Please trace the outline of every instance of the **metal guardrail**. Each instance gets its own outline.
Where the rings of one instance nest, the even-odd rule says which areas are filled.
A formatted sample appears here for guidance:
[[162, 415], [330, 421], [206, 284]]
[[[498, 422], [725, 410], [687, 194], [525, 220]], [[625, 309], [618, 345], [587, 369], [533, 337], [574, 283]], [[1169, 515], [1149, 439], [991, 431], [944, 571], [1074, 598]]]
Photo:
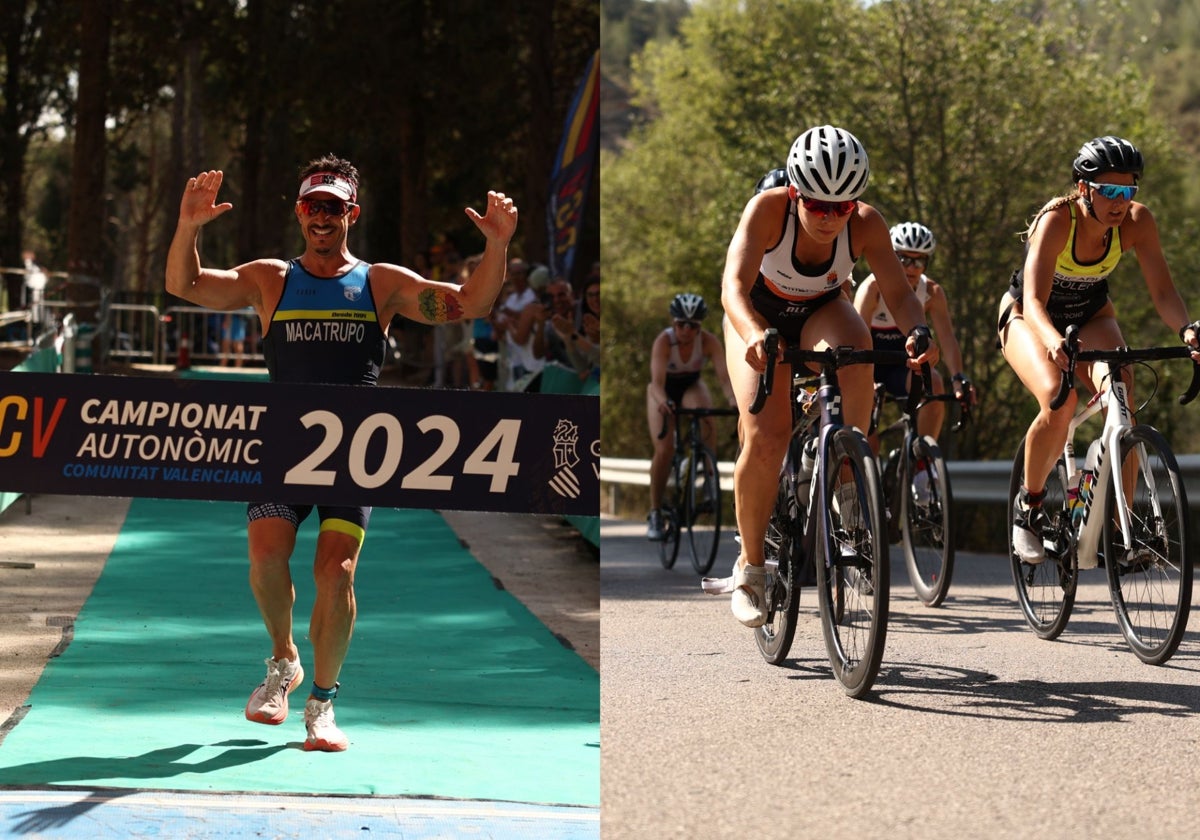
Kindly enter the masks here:
[[[76, 330], [83, 328], [91, 330], [87, 336], [76, 333], [76, 340], [90, 347], [103, 339], [106, 343], [105, 357], [128, 363], [173, 364], [177, 361], [180, 336], [188, 336], [192, 363], [213, 364], [238, 359], [237, 353], [221, 353], [222, 321], [226, 313], [195, 306], [173, 306], [162, 312], [154, 305], [111, 303], [107, 309], [106, 336], [97, 335], [95, 329], [76, 324]], [[31, 349], [35, 343], [34, 334], [40, 322], [64, 324], [69, 315], [66, 301], [45, 300], [38, 305], [52, 317], [39, 316], [33, 309], [0, 314], [0, 328], [19, 323], [24, 325], [20, 340], [5, 342], [0, 332], [0, 349]], [[256, 331], [248, 323], [244, 350], [240, 357], [243, 362], [256, 366], [264, 363], [264, 355], [251, 349]], [[234, 311], [240, 317], [258, 320], [253, 308]]]
[[[956, 501], [971, 503], [1004, 505], [1008, 500], [1008, 488], [1012, 466], [1011, 461], [949, 461], [947, 465], [953, 496]], [[649, 459], [602, 458], [600, 465], [600, 480], [602, 484], [649, 486]], [[1194, 507], [1200, 504], [1200, 455], [1179, 455], [1178, 459], [1190, 505]], [[723, 461], [718, 464], [723, 492], [732, 492], [732, 480], [733, 462]]]

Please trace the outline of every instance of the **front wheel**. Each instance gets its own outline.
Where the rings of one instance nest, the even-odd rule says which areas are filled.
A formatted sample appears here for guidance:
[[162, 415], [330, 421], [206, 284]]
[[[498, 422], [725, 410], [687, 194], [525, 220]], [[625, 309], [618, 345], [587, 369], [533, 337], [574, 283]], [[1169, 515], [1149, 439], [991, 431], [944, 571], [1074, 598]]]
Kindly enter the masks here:
[[1188, 505], [1177, 461], [1162, 435], [1150, 426], [1136, 426], [1121, 433], [1119, 466], [1114, 462], [1114, 473], [1131, 492], [1125, 500], [1131, 532], [1123, 538], [1117, 531], [1117, 494], [1110, 489], [1105, 508], [1103, 547], [1110, 592], [1119, 627], [1131, 649], [1146, 664], [1164, 664], [1176, 651], [1187, 628], [1193, 579]]
[[664, 494], [661, 510], [664, 534], [664, 538], [659, 544], [660, 561], [664, 569], [671, 569], [675, 564], [679, 550], [681, 534], [680, 516], [683, 498], [680, 491], [682, 487], [681, 474], [683, 466], [678, 459], [673, 461]]
[[935, 607], [943, 603], [950, 586], [954, 564], [953, 527], [950, 483], [943, 458], [936, 442], [930, 436], [917, 436], [906, 450], [899, 485], [900, 509], [898, 514], [906, 563], [911, 583], [918, 597], [926, 606]]
[[713, 452], [706, 447], [700, 447], [693, 451], [686, 480], [688, 519], [687, 526], [693, 566], [696, 572], [702, 576], [708, 573], [712, 567], [719, 549], [721, 518], [721, 501], [717, 460]]
[[848, 695], [857, 698], [869, 692], [881, 666], [888, 622], [890, 572], [883, 499], [877, 463], [863, 435], [846, 427], [834, 431], [824, 458], [824, 504], [817, 523], [815, 568], [821, 626], [834, 676]]
[[1025, 481], [1024, 468], [1025, 443], [1023, 439], [1016, 452], [1010, 478], [1007, 530], [1010, 561], [1018, 602], [1027, 623], [1039, 638], [1050, 640], [1057, 638], [1065, 628], [1072, 612], [1078, 579], [1076, 544], [1071, 527], [1067, 505], [1067, 478], [1064, 464], [1060, 458], [1047, 478], [1042, 506], [1047, 516], [1047, 524], [1040, 535], [1047, 552], [1043, 562], [1032, 564], [1023, 561], [1015, 551], [1012, 537], [1013, 515], [1018, 493]]

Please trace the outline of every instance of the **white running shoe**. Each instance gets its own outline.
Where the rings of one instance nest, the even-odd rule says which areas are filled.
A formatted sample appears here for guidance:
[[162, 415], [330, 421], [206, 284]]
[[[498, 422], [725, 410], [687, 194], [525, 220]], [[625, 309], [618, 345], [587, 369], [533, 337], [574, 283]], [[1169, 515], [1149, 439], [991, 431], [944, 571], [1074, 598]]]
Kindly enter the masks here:
[[1022, 493], [1014, 506], [1013, 537], [1013, 549], [1022, 561], [1031, 564], [1041, 564], [1045, 559], [1045, 549], [1041, 537], [1041, 531], [1048, 524], [1046, 515], [1041, 506], [1026, 507]]
[[307, 734], [303, 747], [305, 751], [314, 751], [337, 752], [346, 750], [349, 744], [347, 736], [336, 726], [332, 700], [318, 700], [310, 697], [306, 703], [304, 715]]
[[744, 625], [750, 627], [761, 627], [766, 620], [765, 579], [765, 567], [739, 563], [734, 574], [734, 590], [731, 601], [731, 609], [736, 618]]
[[927, 507], [931, 501], [932, 497], [930, 489], [930, 477], [927, 469], [919, 469], [913, 477], [913, 491], [917, 505], [923, 507]]
[[859, 515], [857, 487], [854, 482], [846, 482], [836, 488], [832, 502], [832, 509], [840, 518], [845, 526], [853, 524]]
[[299, 661], [268, 659], [264, 660], [267, 667], [267, 675], [263, 682], [252, 692], [245, 709], [245, 717], [251, 721], [271, 725], [278, 725], [286, 719], [289, 713], [288, 696], [300, 683], [305, 676]]

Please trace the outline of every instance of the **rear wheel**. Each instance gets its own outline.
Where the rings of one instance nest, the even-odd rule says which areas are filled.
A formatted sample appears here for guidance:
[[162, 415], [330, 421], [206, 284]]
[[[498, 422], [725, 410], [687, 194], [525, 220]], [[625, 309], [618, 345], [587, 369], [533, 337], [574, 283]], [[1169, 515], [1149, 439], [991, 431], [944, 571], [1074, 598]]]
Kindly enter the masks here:
[[1102, 540], [1110, 592], [1119, 626], [1131, 649], [1144, 662], [1156, 665], [1165, 663], [1176, 652], [1188, 624], [1193, 577], [1188, 506], [1177, 461], [1161, 434], [1150, 426], [1136, 426], [1124, 432], [1120, 440], [1120, 460], [1113, 466], [1133, 490], [1126, 500], [1131, 528], [1127, 540], [1115, 535], [1117, 511], [1116, 493], [1108, 492]]
[[693, 452], [686, 483], [686, 491], [689, 495], [689, 520], [687, 524], [693, 567], [699, 575], [706, 575], [713, 565], [719, 548], [721, 517], [721, 501], [717, 460], [713, 452], [705, 446]]
[[950, 586], [954, 563], [951, 510], [951, 494], [949, 480], [940, 449], [930, 436], [917, 436], [903, 459], [903, 473], [900, 485], [900, 509], [898, 516], [902, 533], [904, 554], [911, 583], [918, 597], [926, 606], [937, 607], [943, 602]]
[[1077, 555], [1067, 507], [1067, 478], [1064, 463], [1059, 460], [1047, 478], [1042, 506], [1047, 516], [1047, 525], [1040, 535], [1046, 548], [1046, 557], [1041, 563], [1031, 564], [1021, 560], [1014, 550], [1012, 539], [1012, 524], [1017, 495], [1024, 482], [1024, 461], [1025, 443], [1023, 439], [1015, 455], [1010, 481], [1007, 525], [1010, 561], [1018, 602], [1027, 623], [1039, 637], [1048, 640], [1057, 638], [1066, 627], [1073, 608], [1078, 578]]
[[833, 673], [848, 695], [858, 698], [870, 690], [881, 666], [887, 630], [890, 573], [883, 503], [877, 463], [861, 433], [845, 428], [834, 431], [825, 460], [826, 503], [818, 522], [816, 568], [818, 600], [822, 629]]

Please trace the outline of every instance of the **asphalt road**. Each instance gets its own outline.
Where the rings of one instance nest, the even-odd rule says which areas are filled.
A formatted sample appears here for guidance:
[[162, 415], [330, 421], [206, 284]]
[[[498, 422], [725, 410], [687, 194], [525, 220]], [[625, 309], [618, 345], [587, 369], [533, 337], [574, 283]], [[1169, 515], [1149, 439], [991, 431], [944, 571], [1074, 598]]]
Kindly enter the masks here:
[[[604, 520], [601, 532], [601, 607], [602, 831], [604, 839], [645, 838], [839, 837], [935, 840], [939, 838], [1193, 838], [1200, 792], [1200, 619], [1195, 619], [1177, 655], [1164, 667], [1145, 666], [1127, 649], [1114, 621], [1102, 570], [1084, 570], [1072, 622], [1057, 642], [1040, 641], [1026, 626], [1018, 610], [1007, 562], [1000, 556], [960, 553], [949, 597], [940, 609], [924, 608], [909, 588], [899, 547], [893, 548], [892, 610], [884, 664], [873, 691], [863, 700], [848, 699], [830, 675], [811, 591], [802, 597], [801, 621], [789, 661], [779, 668], [761, 660], [750, 630], [739, 625], [729, 612], [728, 597], [703, 594], [684, 547], [673, 571], [663, 570], [641, 524]], [[736, 549], [729, 538], [713, 572], [731, 567]]]

